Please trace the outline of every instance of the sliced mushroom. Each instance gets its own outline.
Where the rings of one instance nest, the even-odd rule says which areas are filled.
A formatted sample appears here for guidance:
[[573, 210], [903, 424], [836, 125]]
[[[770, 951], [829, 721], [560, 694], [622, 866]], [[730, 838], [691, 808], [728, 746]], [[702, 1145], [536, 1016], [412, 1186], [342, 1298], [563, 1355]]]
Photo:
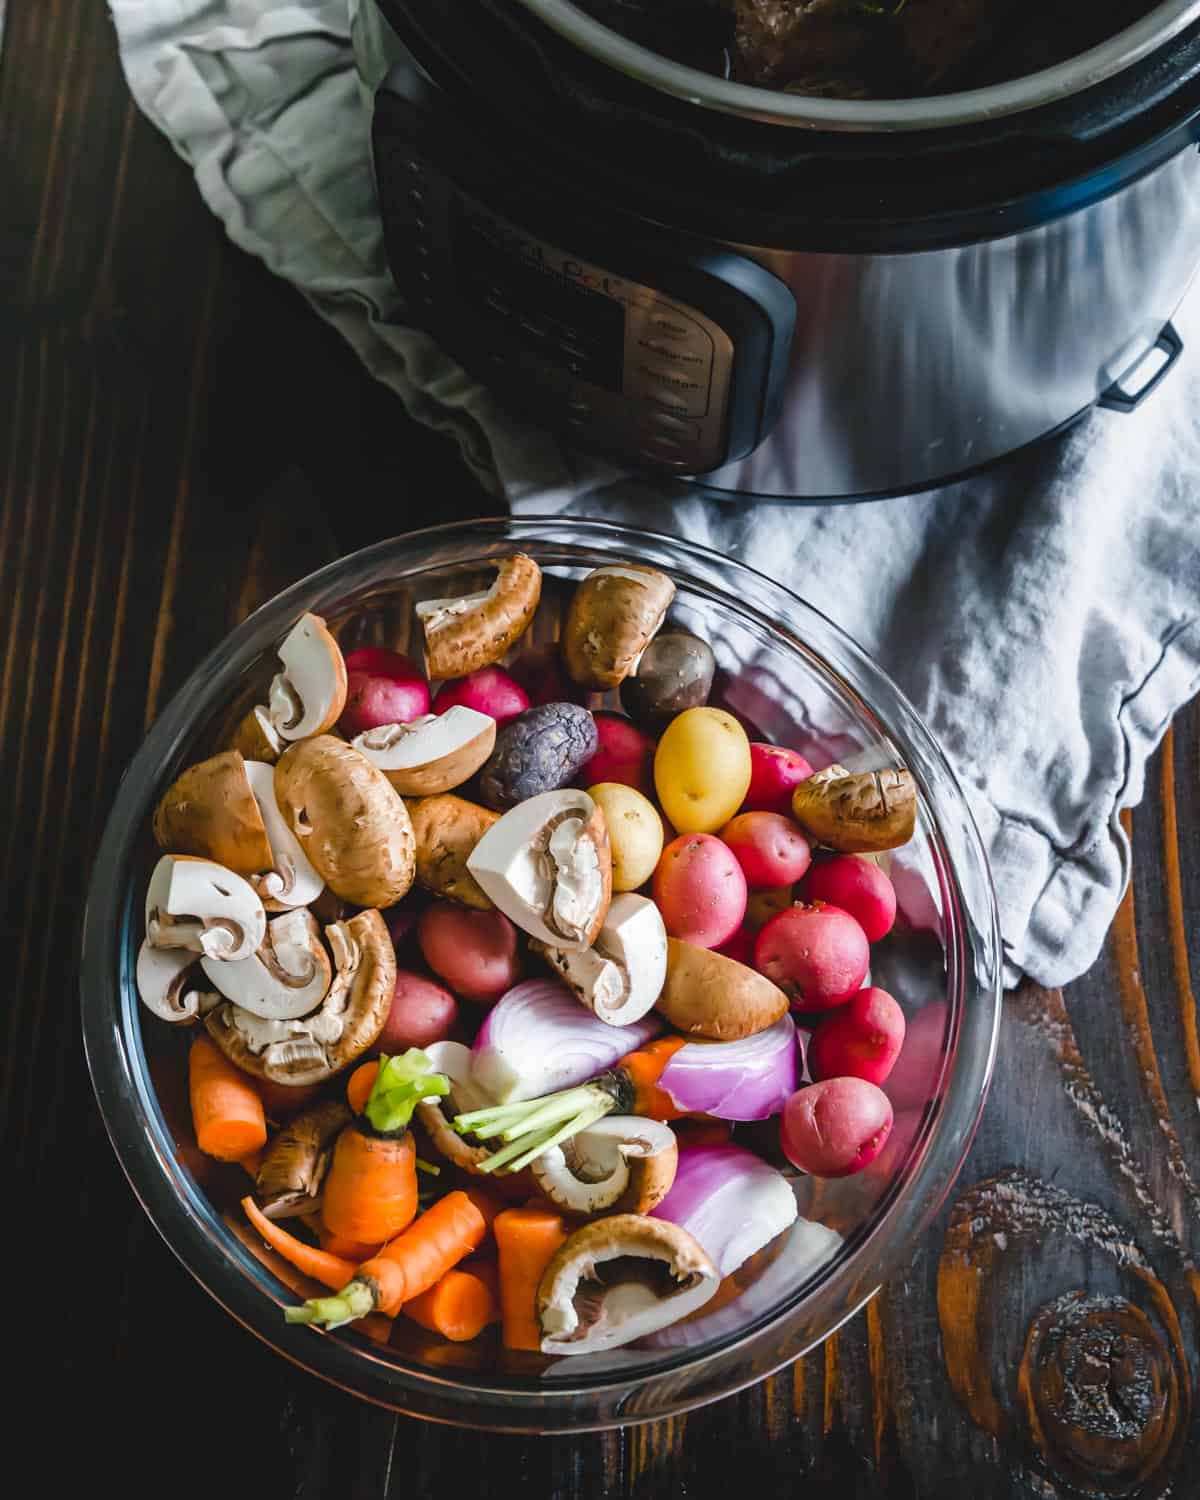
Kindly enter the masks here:
[[326, 1100], [299, 1114], [276, 1135], [264, 1154], [256, 1177], [255, 1194], [266, 1217], [277, 1219], [309, 1212], [319, 1206], [320, 1192], [336, 1138], [353, 1117], [348, 1105], [339, 1097]]
[[251, 956], [260, 946], [266, 933], [266, 915], [258, 895], [243, 877], [211, 860], [181, 855], [164, 855], [155, 866], [148, 886], [145, 905], [146, 937], [150, 947], [182, 949], [214, 959], [233, 962]]
[[530, 798], [507, 812], [485, 833], [467, 859], [467, 868], [495, 906], [526, 932], [552, 947], [575, 950], [589, 947], [602, 929], [611, 901], [611, 850], [603, 814], [586, 792], [564, 788]]
[[562, 647], [567, 670], [574, 682], [602, 690], [616, 688], [635, 670], [643, 652], [660, 627], [675, 594], [675, 585], [667, 575], [652, 567], [640, 564], [601, 566], [586, 576], [574, 592], [563, 632]]
[[654, 901], [627, 891], [613, 898], [603, 925], [592, 948], [580, 951], [548, 945], [535, 939], [530, 946], [541, 953], [587, 1008], [601, 1019], [617, 1027], [632, 1024], [653, 1009], [663, 989], [667, 970], [667, 934], [661, 913]]
[[140, 997], [150, 1011], [171, 1024], [190, 1024], [221, 1001], [220, 995], [196, 989], [194, 971], [197, 960], [196, 953], [180, 948], [155, 948], [145, 940], [139, 950], [136, 967], [136, 981]]
[[478, 1165], [494, 1152], [494, 1143], [473, 1144], [453, 1128], [450, 1122], [456, 1114], [487, 1106], [495, 1101], [471, 1078], [471, 1049], [460, 1043], [448, 1041], [434, 1044], [424, 1049], [432, 1060], [434, 1071], [444, 1074], [450, 1085], [450, 1093], [442, 1098], [429, 1098], [418, 1103], [415, 1113], [436, 1152], [469, 1174], [482, 1176]]
[[347, 691], [347, 673], [340, 648], [320, 617], [306, 612], [287, 635], [277, 651], [284, 670], [272, 680], [269, 701], [269, 720], [277, 733], [284, 741], [295, 741], [327, 733], [337, 722], [345, 706]]
[[270, 857], [265, 865], [260, 865], [252, 882], [268, 910], [282, 910], [295, 907], [307, 907], [319, 898], [325, 887], [324, 882], [305, 854], [299, 842], [288, 827], [276, 799], [274, 765], [259, 761], [246, 761], [245, 767], [246, 776], [267, 833]]
[[229, 1001], [219, 1007], [205, 1019], [209, 1034], [230, 1060], [247, 1072], [281, 1084], [298, 1085], [321, 1083], [355, 1061], [376, 1041], [389, 1013], [396, 980], [395, 953], [385, 924], [378, 910], [369, 910], [325, 929], [338, 971], [320, 1008], [305, 1017], [291, 1020], [267, 1020], [254, 1015]]
[[272, 765], [277, 761], [286, 745], [271, 723], [269, 709], [264, 705], [258, 705], [251, 709], [240, 722], [234, 733], [232, 748], [242, 754], [247, 761], [263, 762]]
[[406, 724], [385, 725], [365, 731], [350, 743], [383, 772], [396, 791], [405, 796], [425, 796], [448, 792], [466, 782], [485, 763], [495, 746], [497, 727], [494, 718], [463, 705], [454, 705], [443, 713], [426, 715]]
[[716, 1269], [706, 1252], [687, 1232], [664, 1220], [629, 1213], [607, 1216], [584, 1225], [567, 1239], [548, 1264], [536, 1293], [542, 1352], [549, 1355], [569, 1355], [598, 1352], [619, 1347], [683, 1318], [708, 1302], [721, 1283]]
[[916, 789], [912, 775], [906, 768], [851, 774], [839, 765], [833, 765], [798, 784], [793, 793], [792, 814], [805, 831], [822, 844], [844, 853], [874, 853], [898, 847], [910, 841], [915, 827]]
[[656, 1007], [680, 1032], [717, 1041], [739, 1040], [769, 1028], [787, 1014], [790, 1007], [787, 995], [767, 977], [723, 954], [669, 938], [666, 981]]
[[417, 604], [415, 611], [424, 633], [428, 677], [434, 680], [462, 677], [500, 660], [530, 625], [540, 600], [541, 570], [531, 558], [518, 553], [499, 561], [496, 579], [488, 591], [462, 597], [430, 600]]
[[615, 1115], [601, 1119], [560, 1146], [552, 1146], [532, 1162], [531, 1171], [541, 1192], [556, 1205], [573, 1214], [587, 1216], [603, 1213], [647, 1214], [664, 1199], [674, 1181], [678, 1157], [676, 1138], [668, 1125], [647, 1118]]
[[201, 959], [202, 969], [218, 992], [245, 1011], [267, 1020], [291, 1021], [314, 1011], [329, 990], [332, 972], [329, 958], [322, 944], [317, 923], [307, 910], [299, 907], [269, 921], [267, 938], [254, 956], [235, 962]]
[[333, 736], [321, 735], [290, 746], [274, 769], [274, 787], [279, 810], [316, 871], [335, 895], [358, 906], [389, 907], [401, 900], [413, 883], [415, 864], [414, 836], [407, 808], [381, 771], [352, 746]]
[[268, 834], [246, 772], [246, 762], [239, 751], [225, 751], [184, 771], [161, 798], [153, 814], [152, 833], [161, 850], [205, 858], [247, 877], [270, 867], [271, 851]]

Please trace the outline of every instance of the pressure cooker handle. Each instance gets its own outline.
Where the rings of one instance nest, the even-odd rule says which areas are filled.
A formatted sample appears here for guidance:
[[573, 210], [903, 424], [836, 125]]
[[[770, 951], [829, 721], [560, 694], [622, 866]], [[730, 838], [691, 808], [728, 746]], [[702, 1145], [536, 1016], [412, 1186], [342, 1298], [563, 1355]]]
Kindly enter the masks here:
[[[1163, 328], [1154, 344], [1137, 362], [1134, 366], [1102, 392], [1096, 403], [1102, 408], [1126, 414], [1137, 409], [1161, 382], [1176, 362], [1183, 350], [1183, 342], [1172, 323], [1168, 322]], [[1165, 356], [1160, 366], [1146, 382], [1131, 391], [1125, 389], [1123, 382], [1136, 372], [1156, 349]]]

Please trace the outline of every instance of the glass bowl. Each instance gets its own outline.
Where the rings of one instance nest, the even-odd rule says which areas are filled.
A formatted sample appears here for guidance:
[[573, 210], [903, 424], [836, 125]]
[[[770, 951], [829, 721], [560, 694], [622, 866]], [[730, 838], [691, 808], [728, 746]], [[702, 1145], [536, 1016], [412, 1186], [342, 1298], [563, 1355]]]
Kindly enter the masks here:
[[[87, 902], [81, 979], [84, 1040], [95, 1091], [115, 1151], [141, 1204], [173, 1252], [226, 1311], [292, 1361], [364, 1399], [426, 1418], [500, 1431], [578, 1432], [661, 1418], [727, 1395], [804, 1354], [858, 1310], [903, 1262], [910, 1245], [941, 1205], [961, 1165], [982, 1111], [994, 1057], [1001, 991], [1001, 949], [987, 860], [962, 792], [929, 732], [891, 681], [832, 622], [776, 583], [718, 554], [668, 537], [586, 520], [528, 518], [439, 527], [379, 543], [323, 568], [259, 609], [195, 670], [158, 719], [122, 780], [97, 857]], [[584, 572], [604, 562], [639, 559], [667, 571], [678, 586], [671, 619], [711, 641], [720, 666], [712, 700], [741, 716], [752, 736], [796, 747], [819, 769], [835, 759], [854, 770], [905, 763], [920, 792], [917, 834], [890, 862], [902, 914], [892, 934], [872, 950], [872, 979], [900, 999], [910, 1022], [905, 1048], [887, 1085], [897, 1114], [893, 1136], [880, 1160], [859, 1176], [833, 1182], [792, 1176], [803, 1221], [744, 1265], [715, 1306], [632, 1347], [556, 1360], [502, 1350], [494, 1330], [470, 1344], [449, 1345], [399, 1317], [386, 1344], [351, 1326], [332, 1333], [284, 1323], [283, 1309], [309, 1288], [248, 1233], [236, 1205], [250, 1184], [240, 1168], [204, 1159], [191, 1141], [183, 1066], [186, 1037], [143, 1011], [133, 981], [146, 879], [155, 855], [148, 828], [155, 800], [184, 766], [221, 748], [237, 718], [262, 697], [276, 667], [275, 646], [304, 610], [323, 615], [347, 650], [362, 644], [408, 645], [414, 600], [477, 588], [486, 560], [519, 548], [544, 569], [543, 603], [529, 635], [534, 643], [555, 639], [561, 600]]]

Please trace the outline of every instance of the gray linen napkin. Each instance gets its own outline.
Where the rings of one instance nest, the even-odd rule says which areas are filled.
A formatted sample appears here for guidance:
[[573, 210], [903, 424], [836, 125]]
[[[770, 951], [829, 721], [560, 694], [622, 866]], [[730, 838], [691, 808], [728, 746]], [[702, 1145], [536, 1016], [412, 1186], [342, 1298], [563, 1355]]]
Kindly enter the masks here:
[[352, 0], [110, 0], [128, 80], [140, 106], [192, 167], [199, 189], [234, 241], [295, 285], [419, 420], [454, 433], [471, 468], [519, 513], [570, 513], [626, 520], [708, 544], [785, 582], [842, 625], [898, 680], [941, 743], [964, 785], [987, 846], [997, 887], [1010, 983], [1022, 972], [1047, 985], [1067, 983], [1094, 960], [1129, 877], [1130, 850], [1117, 814], [1142, 796], [1146, 762], [1177, 709], [1200, 689], [1200, 363], [1200, 296], [1191, 296], [1175, 322], [1192, 353], [1133, 417], [1098, 414], [1065, 440], [979, 479], [907, 499], [822, 509], [734, 506], [698, 499], [679, 500], [563, 450], [553, 439], [509, 414], [423, 335], [406, 328], [385, 267], [370, 175], [366, 119], [349, 41]]

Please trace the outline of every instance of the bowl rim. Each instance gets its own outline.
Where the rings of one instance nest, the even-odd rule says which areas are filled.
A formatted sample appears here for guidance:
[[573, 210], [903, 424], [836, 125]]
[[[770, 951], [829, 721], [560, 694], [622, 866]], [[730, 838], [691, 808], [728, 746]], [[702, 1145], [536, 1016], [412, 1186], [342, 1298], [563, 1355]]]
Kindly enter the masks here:
[[[673, 535], [608, 522], [561, 516], [497, 517], [435, 526], [386, 538], [331, 562], [274, 595], [224, 637], [188, 675], [155, 721], [121, 777], [96, 854], [84, 912], [80, 999], [85, 1053], [96, 1097], [113, 1149], [139, 1203], [177, 1259], [232, 1317], [293, 1363], [376, 1404], [432, 1420], [465, 1423], [500, 1431], [584, 1432], [655, 1419], [694, 1408], [758, 1381], [820, 1343], [867, 1302], [941, 1206], [957, 1177], [982, 1114], [996, 1056], [1002, 989], [1002, 956], [997, 907], [986, 852], [960, 783], [933, 736], [902, 692], [842, 628], [794, 592], [745, 564]], [[960, 845], [971, 862], [973, 912], [955, 915], [947, 934], [948, 988], [960, 966], [955, 1056], [968, 1021], [973, 1045], [962, 1069], [943, 1057], [943, 1078], [922, 1120], [919, 1156], [903, 1183], [896, 1179], [836, 1257], [746, 1327], [693, 1353], [678, 1349], [634, 1375], [619, 1365], [589, 1377], [494, 1385], [470, 1372], [438, 1372], [387, 1358], [361, 1334], [327, 1336], [283, 1323], [279, 1308], [295, 1297], [222, 1225], [215, 1245], [208, 1220], [222, 1223], [178, 1158], [149, 1080], [127, 942], [132, 892], [121, 883], [165, 768], [177, 762], [196, 722], [302, 613], [352, 575], [360, 586], [372, 567], [409, 557], [408, 577], [420, 572], [417, 554], [458, 542], [464, 563], [514, 549], [521, 543], [647, 555], [715, 603], [754, 616], [848, 692], [884, 741], [904, 750], [938, 844]], [[801, 1313], [821, 1291], [842, 1299], [819, 1334], [800, 1331]], [[888, 723], [844, 672], [847, 665], [890, 700]], [[747, 606], [750, 593], [764, 594], [791, 611], [787, 626]], [[960, 907], [962, 867], [947, 855], [943, 899]], [[815, 633], [838, 647], [838, 665], [805, 639]], [[801, 1338], [761, 1348], [764, 1335], [790, 1328]], [[948, 798], [958, 826], [944, 829], [936, 807]], [[958, 1121], [951, 1139], [943, 1133], [952, 1105]], [[442, 570], [459, 559], [437, 556], [428, 565]], [[981, 1013], [966, 1014], [968, 985]]]

